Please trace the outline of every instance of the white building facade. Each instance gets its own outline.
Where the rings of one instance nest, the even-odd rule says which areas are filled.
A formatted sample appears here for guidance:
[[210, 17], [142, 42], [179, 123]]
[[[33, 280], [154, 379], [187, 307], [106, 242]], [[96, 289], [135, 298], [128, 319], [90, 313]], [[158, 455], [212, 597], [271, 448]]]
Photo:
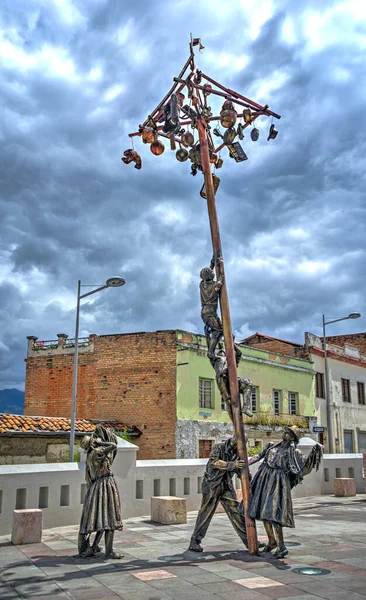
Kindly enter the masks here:
[[[341, 346], [327, 342], [327, 355], [330, 389], [330, 399], [334, 449], [336, 453], [354, 453], [366, 451], [366, 406], [365, 399], [366, 377], [366, 355], [362, 354], [359, 349], [348, 344]], [[328, 449], [328, 442], [325, 386], [325, 365], [322, 339], [312, 333], [305, 333], [305, 340], [306, 347], [314, 364], [314, 369], [317, 374], [315, 378], [315, 414], [317, 418], [317, 425], [324, 427], [325, 431], [320, 441], [324, 444], [326, 453]]]

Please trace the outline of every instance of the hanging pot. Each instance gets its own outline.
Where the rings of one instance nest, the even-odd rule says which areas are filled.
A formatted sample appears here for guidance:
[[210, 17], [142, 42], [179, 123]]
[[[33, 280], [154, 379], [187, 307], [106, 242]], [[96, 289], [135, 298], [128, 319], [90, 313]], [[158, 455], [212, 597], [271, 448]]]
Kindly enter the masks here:
[[165, 147], [163, 143], [159, 140], [155, 140], [150, 146], [150, 148], [151, 152], [155, 155], [160, 155], [165, 151]]
[[225, 131], [223, 138], [223, 140], [225, 144], [229, 144], [233, 142], [236, 136], [236, 132], [235, 128], [231, 127]]
[[217, 161], [215, 165], [216, 169], [218, 169], [222, 167], [224, 161], [223, 160], [221, 157], [218, 157]]
[[236, 122], [237, 114], [231, 101], [226, 100], [223, 105], [220, 114], [220, 121], [222, 126], [226, 128], [230, 128], [234, 126]]
[[251, 108], [247, 108], [243, 110], [243, 115], [245, 123], [251, 123], [252, 119], [252, 113], [250, 109]]
[[253, 141], [257, 141], [259, 137], [259, 132], [258, 128], [254, 127], [251, 131], [250, 135], [252, 140]]
[[187, 150], [183, 148], [179, 148], [181, 149], [177, 150], [176, 155], [177, 160], [181, 162], [185, 162], [188, 158], [189, 155]]
[[143, 143], [147, 143], [150, 144], [153, 142], [154, 142], [155, 137], [154, 130], [152, 127], [147, 126], [143, 128], [142, 133], [142, 139]]
[[186, 147], [190, 147], [193, 146], [194, 142], [194, 137], [192, 133], [190, 132], [186, 132], [181, 136], [181, 140], [182, 144]]
[[278, 131], [275, 127], [274, 124], [271, 124], [269, 131], [269, 134], [267, 140], [268, 142], [271, 139], [275, 139], [277, 137]]

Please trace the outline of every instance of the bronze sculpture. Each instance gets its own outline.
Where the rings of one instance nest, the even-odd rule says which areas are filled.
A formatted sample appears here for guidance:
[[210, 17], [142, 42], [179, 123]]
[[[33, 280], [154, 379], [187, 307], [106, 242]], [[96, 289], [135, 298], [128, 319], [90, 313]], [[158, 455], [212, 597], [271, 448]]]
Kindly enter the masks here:
[[[114, 531], [123, 529], [118, 489], [111, 471], [111, 466], [117, 452], [117, 438], [113, 431], [98, 425], [91, 436], [84, 436], [80, 446], [87, 452], [86, 463], [86, 472], [85, 476], [88, 489], [84, 501], [79, 531], [78, 544], [79, 556], [85, 558], [96, 556], [101, 551], [99, 544], [104, 532], [105, 536], [105, 559], [113, 558], [118, 559], [124, 556], [113, 550]], [[93, 544], [90, 546], [90, 537], [92, 532], [96, 533]]]
[[214, 446], [207, 463], [202, 485], [202, 500], [201, 507], [198, 513], [194, 530], [190, 542], [189, 550], [197, 552], [202, 552], [201, 541], [205, 536], [208, 528], [219, 502], [221, 503], [231, 522], [234, 528], [246, 547], [248, 547], [246, 527], [243, 514], [239, 510], [239, 504], [233, 484], [232, 479], [233, 473], [240, 474], [240, 470], [244, 467], [244, 461], [240, 460], [238, 456], [236, 440], [235, 436], [222, 443]]
[[283, 559], [288, 553], [283, 536], [283, 527], [294, 527], [294, 520], [291, 493], [291, 489], [300, 483], [305, 475], [309, 474], [314, 467], [318, 470], [321, 458], [321, 448], [320, 444], [315, 444], [306, 460], [296, 447], [299, 441], [300, 433], [298, 426], [285, 427], [282, 441], [275, 444], [271, 443], [267, 445], [261, 453], [249, 459], [248, 464], [252, 464], [260, 460], [264, 459], [252, 481], [252, 495], [248, 509], [249, 516], [254, 519], [263, 521], [268, 538], [268, 542], [263, 551], [275, 550], [274, 557]]
[[208, 348], [208, 358], [215, 358], [215, 349], [223, 335], [223, 331], [221, 321], [217, 313], [218, 309], [218, 304], [220, 292], [224, 280], [223, 273], [219, 271], [222, 263], [222, 258], [218, 256], [216, 263], [218, 265], [219, 275], [215, 282], [215, 275], [213, 269], [216, 261], [212, 258], [210, 266], [202, 269], [200, 273], [201, 280], [200, 285], [201, 311], [201, 316], [205, 325], [204, 329]]
[[[221, 343], [218, 344], [219, 350], [209, 357], [216, 374], [216, 381], [222, 398], [225, 402], [227, 411], [231, 421], [233, 421], [231, 402], [227, 359], [226, 354]], [[252, 384], [249, 379], [238, 378], [238, 384], [239, 388], [241, 413], [251, 417], [253, 416], [250, 406], [252, 388]], [[242, 354], [240, 349], [235, 343], [234, 345], [236, 361], [236, 365], [238, 368]]]

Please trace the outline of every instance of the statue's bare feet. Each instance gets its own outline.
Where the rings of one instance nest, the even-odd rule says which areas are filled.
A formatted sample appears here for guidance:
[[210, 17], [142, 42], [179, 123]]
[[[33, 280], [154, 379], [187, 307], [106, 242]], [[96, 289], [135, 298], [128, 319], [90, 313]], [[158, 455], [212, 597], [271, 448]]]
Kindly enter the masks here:
[[113, 551], [108, 554], [105, 555], [105, 558], [108, 559], [122, 559], [124, 555], [121, 553], [113, 550]]

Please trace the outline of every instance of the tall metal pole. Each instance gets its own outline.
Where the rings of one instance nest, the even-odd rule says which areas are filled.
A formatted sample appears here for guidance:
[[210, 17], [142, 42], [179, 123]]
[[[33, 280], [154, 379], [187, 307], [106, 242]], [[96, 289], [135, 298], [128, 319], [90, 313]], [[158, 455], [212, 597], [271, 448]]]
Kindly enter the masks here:
[[[247, 531], [249, 552], [253, 554], [258, 554], [258, 545], [255, 521], [248, 516], [247, 511], [251, 493], [249, 478], [249, 471], [244, 426], [240, 408], [237, 370], [236, 366], [234, 345], [226, 281], [224, 271], [224, 261], [219, 266], [223, 279], [220, 296], [220, 303], [226, 355], [227, 359], [234, 430], [236, 435], [239, 458], [247, 463], [241, 474], [241, 479], [245, 519]], [[197, 122], [200, 144], [200, 149], [205, 185], [214, 257], [222, 257], [222, 251], [217, 213], [216, 209], [214, 188], [210, 162], [207, 134], [207, 125], [203, 118], [199, 118]]]
[[69, 461], [73, 463], [74, 457], [75, 429], [76, 409], [77, 380], [78, 368], [78, 346], [79, 326], [80, 300], [81, 282], [79, 279], [78, 282], [77, 301], [76, 312], [75, 341], [74, 359], [73, 374], [72, 397], [71, 419], [70, 438]]
[[327, 424], [328, 450], [329, 454], [333, 454], [334, 450], [333, 441], [332, 421], [331, 406], [331, 399], [329, 379], [329, 375], [327, 355], [326, 338], [326, 330], [325, 328], [326, 324], [325, 319], [325, 315], [323, 315], [323, 346], [324, 354], [325, 372], [326, 394], [326, 404]]

